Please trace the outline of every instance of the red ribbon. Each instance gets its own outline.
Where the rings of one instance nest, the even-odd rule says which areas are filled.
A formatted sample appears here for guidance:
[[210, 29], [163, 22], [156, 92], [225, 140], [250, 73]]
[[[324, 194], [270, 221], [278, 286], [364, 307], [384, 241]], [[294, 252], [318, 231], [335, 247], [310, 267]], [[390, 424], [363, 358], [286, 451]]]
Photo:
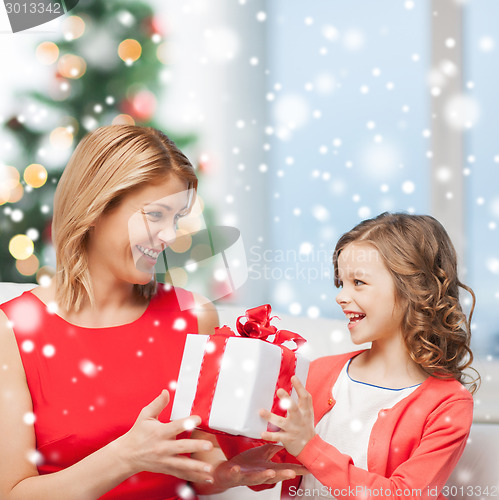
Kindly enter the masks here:
[[[237, 318], [236, 323], [237, 330], [241, 337], [254, 338], [280, 346], [281, 352], [281, 364], [274, 394], [274, 399], [271, 411], [277, 415], [284, 416], [287, 411], [280, 406], [280, 401], [276, 394], [277, 390], [281, 387], [290, 394], [292, 387], [290, 380], [296, 369], [296, 349], [305, 343], [305, 339], [296, 333], [278, 329], [269, 323], [274, 317], [270, 316], [271, 306], [267, 304], [246, 311], [245, 315]], [[200, 427], [209, 430], [209, 419], [215, 391], [219, 375], [221, 362], [224, 354], [228, 339], [232, 337], [239, 337], [226, 325], [220, 328], [216, 328], [215, 334], [208, 338], [199, 375], [196, 393], [191, 410], [191, 415], [199, 415], [202, 420]], [[292, 341], [297, 345], [292, 349], [282, 345], [285, 341]], [[274, 339], [269, 342], [268, 337], [274, 335]], [[244, 324], [240, 318], [246, 318]]]
[[[274, 341], [270, 342], [280, 346], [287, 341], [293, 341], [297, 346], [291, 350], [295, 351], [307, 341], [298, 334], [287, 330], [279, 330], [274, 326], [270, 324], [271, 320], [276, 316], [270, 316], [271, 308], [270, 304], [265, 304], [246, 311], [245, 315], [237, 318], [236, 323], [237, 330], [240, 335], [244, 337], [257, 338], [268, 342], [268, 336], [275, 335]], [[241, 318], [247, 318], [243, 324]]]

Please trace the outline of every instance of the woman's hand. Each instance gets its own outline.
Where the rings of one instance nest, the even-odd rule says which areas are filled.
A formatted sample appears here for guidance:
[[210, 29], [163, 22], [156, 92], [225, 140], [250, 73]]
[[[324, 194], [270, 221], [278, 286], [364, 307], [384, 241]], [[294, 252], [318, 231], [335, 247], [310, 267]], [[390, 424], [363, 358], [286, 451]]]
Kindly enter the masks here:
[[308, 474], [307, 469], [301, 465], [288, 463], [275, 463], [270, 460], [277, 452], [283, 449], [280, 445], [266, 444], [261, 446], [247, 450], [237, 455], [231, 459], [221, 462], [216, 468], [214, 473], [215, 485], [217, 489], [223, 490], [237, 486], [251, 486], [263, 484], [273, 484], [285, 480], [292, 479], [298, 475]]
[[289, 394], [284, 389], [279, 389], [277, 394], [281, 401], [288, 408], [286, 417], [281, 417], [266, 410], [261, 410], [260, 415], [270, 423], [280, 428], [279, 432], [262, 432], [262, 438], [268, 441], [281, 443], [291, 455], [296, 456], [302, 451], [305, 446], [315, 435], [314, 416], [312, 398], [310, 394], [295, 375], [291, 380], [292, 384], [296, 391], [298, 396], [298, 403], [292, 400]]
[[167, 390], [163, 390], [161, 394], [147, 406], [142, 409], [133, 427], [115, 442], [121, 447], [121, 455], [126, 462], [132, 474], [144, 471], [167, 474], [189, 481], [202, 482], [213, 482], [213, 468], [209, 463], [184, 456], [181, 454], [190, 454], [210, 450], [214, 447], [210, 441], [197, 439], [176, 439], [177, 435], [187, 430], [191, 430], [202, 421], [198, 416], [194, 416], [165, 423], [159, 422], [158, 417], [169, 401], [169, 394]]

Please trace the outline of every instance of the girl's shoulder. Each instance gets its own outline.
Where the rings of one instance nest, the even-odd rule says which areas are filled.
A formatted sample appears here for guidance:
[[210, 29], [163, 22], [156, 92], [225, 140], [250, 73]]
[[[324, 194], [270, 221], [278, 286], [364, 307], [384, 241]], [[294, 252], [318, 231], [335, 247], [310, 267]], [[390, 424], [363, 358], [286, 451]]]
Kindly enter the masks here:
[[443, 379], [430, 376], [421, 386], [421, 397], [428, 399], [430, 398], [442, 404], [463, 401], [473, 405], [473, 396], [462, 383], [455, 379]]

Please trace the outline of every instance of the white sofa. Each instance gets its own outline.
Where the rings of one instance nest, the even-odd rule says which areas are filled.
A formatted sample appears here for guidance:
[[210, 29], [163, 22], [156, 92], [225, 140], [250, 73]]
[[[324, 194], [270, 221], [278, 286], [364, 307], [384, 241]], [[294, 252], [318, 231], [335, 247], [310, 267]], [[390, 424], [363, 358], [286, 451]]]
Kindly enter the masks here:
[[[480, 498], [499, 497], [499, 396], [499, 363], [487, 363], [480, 367], [483, 385], [477, 395], [475, 417], [468, 445], [460, 461], [449, 480], [450, 496], [453, 500], [464, 500], [473, 497]], [[308, 318], [276, 313], [281, 320], [273, 320], [278, 328], [298, 332], [308, 340], [306, 354], [312, 359], [321, 356], [352, 351], [360, 348], [351, 342], [344, 322], [320, 318], [312, 320]], [[207, 500], [275, 500], [279, 498], [279, 486], [259, 493], [245, 488], [236, 488], [221, 494], [203, 497]], [[16, 296], [35, 285], [5, 283], [0, 283], [0, 303]], [[235, 327], [235, 319], [245, 312], [243, 307], [227, 306], [219, 306], [220, 323]], [[484, 493], [488, 487], [488, 494]]]

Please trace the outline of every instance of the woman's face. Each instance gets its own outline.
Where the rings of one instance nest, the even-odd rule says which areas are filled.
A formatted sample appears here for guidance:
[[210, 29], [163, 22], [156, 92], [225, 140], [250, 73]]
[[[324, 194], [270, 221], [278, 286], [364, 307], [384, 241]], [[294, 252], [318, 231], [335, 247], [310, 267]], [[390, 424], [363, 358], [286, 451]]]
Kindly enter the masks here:
[[161, 252], [176, 239], [176, 226], [178, 219], [187, 209], [191, 192], [186, 182], [174, 175], [170, 175], [163, 182], [147, 185], [127, 195], [118, 206], [99, 218], [90, 234], [88, 251], [90, 272], [108, 273], [116, 279], [135, 284], [146, 284], [154, 277], [154, 267]]

